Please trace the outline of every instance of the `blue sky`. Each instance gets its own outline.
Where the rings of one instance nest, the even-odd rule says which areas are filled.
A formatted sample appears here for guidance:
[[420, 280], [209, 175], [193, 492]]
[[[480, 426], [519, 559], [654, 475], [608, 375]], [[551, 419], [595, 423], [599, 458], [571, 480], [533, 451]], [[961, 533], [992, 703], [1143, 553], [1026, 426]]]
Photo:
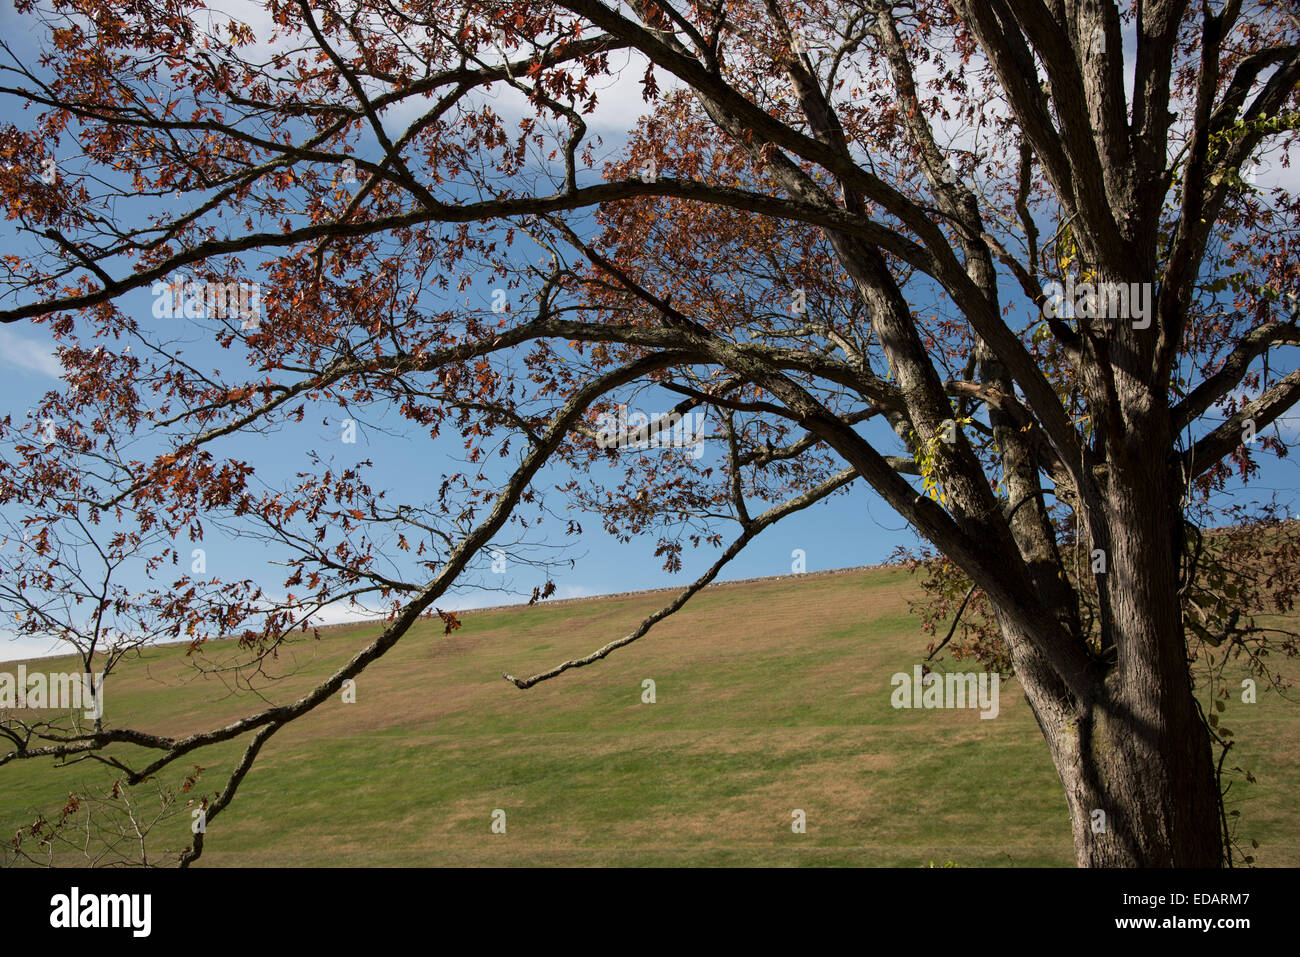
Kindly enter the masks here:
[[[311, 450], [345, 463], [368, 458], [376, 463], [371, 482], [388, 490], [393, 501], [421, 501], [431, 496], [430, 483], [439, 476], [458, 469], [459, 438], [435, 442], [402, 427], [392, 434], [361, 424], [355, 445], [343, 444], [338, 413], [326, 409], [297, 426], [267, 435], [242, 435], [220, 448], [222, 454], [251, 460], [261, 472], [279, 481], [302, 469]], [[765, 532], [723, 572], [721, 579], [790, 574], [796, 549], [802, 551], [808, 572], [881, 562], [899, 545], [912, 546], [919, 542], [904, 522], [859, 480], [850, 490]], [[598, 517], [581, 516], [585, 532], [578, 541], [562, 538], [562, 524], [550, 519], [536, 530], [539, 537], [568, 544], [551, 571], [560, 598], [687, 584], [716, 558], [716, 550], [708, 547], [684, 554], [685, 571], [673, 576], [662, 570], [662, 559], [654, 557], [654, 536], [622, 545], [602, 530]], [[41, 327], [22, 323], [0, 326], [0, 413], [20, 418], [47, 390], [59, 387], [59, 367], [48, 335]], [[534, 568], [508, 565], [504, 577], [482, 571], [439, 606], [454, 609], [518, 601], [548, 577]], [[269, 591], [282, 592], [283, 571], [265, 563], [273, 556], [238, 540], [224, 540], [214, 532], [204, 542], [209, 575], [263, 578]], [[611, 87], [600, 115], [592, 119], [593, 130], [606, 136], [606, 153], [615, 153], [630, 110], [639, 109], [639, 83]], [[1279, 501], [1300, 510], [1295, 460], [1279, 461], [1263, 458], [1261, 474], [1244, 498], [1278, 496]], [[14, 641], [0, 645], [0, 659], [49, 653], [49, 644]], [[1283, 180], [1292, 186], [1295, 171], [1267, 165], [1261, 173], [1260, 186]], [[0, 14], [0, 26], [11, 40], [28, 28], [10, 9]], [[153, 297], [142, 291], [125, 300], [127, 308], [148, 316]], [[0, 250], [17, 251], [23, 248], [7, 224], [0, 224]], [[1281, 427], [1287, 441], [1300, 439], [1300, 421], [1293, 415]], [[358, 609], [338, 608], [323, 617], [322, 622], [358, 617]], [[486, 307], [492, 289], [480, 283], [468, 295]], [[217, 352], [195, 341], [189, 355], [217, 357]], [[681, 449], [650, 450], [651, 455], [682, 455]], [[703, 464], [717, 455], [717, 447], [708, 448]], [[640, 69], [628, 69], [629, 77], [639, 79]], [[722, 530], [727, 541], [735, 528]]]
[[[222, 454], [251, 461], [272, 482], [282, 482], [304, 467], [311, 451], [346, 465], [370, 458], [375, 464], [370, 480], [397, 502], [427, 500], [439, 475], [459, 470], [460, 439], [454, 435], [434, 441], [394, 420], [374, 424], [394, 427], [395, 434], [359, 423], [355, 445], [342, 443], [340, 413], [323, 410], [322, 415], [308, 415], [303, 422], [266, 435], [252, 434], [234, 437], [221, 447]], [[814, 507], [763, 533], [726, 568], [720, 579], [790, 574], [796, 549], [803, 551], [806, 570], [813, 571], [881, 562], [899, 545], [912, 546], [919, 542], [907, 525], [860, 480], [850, 491]], [[606, 533], [595, 515], [579, 515], [585, 532], [578, 538], [564, 538], [561, 521], [548, 519], [529, 536], [564, 544], [549, 570], [560, 598], [687, 584], [716, 558], [716, 549], [687, 550], [682, 574], [668, 574], [654, 555], [653, 535], [624, 545]], [[58, 364], [43, 328], [21, 324], [0, 327], [0, 412], [22, 416], [46, 390], [58, 388]], [[255, 577], [274, 594], [282, 594], [283, 570], [268, 563], [275, 557], [259, 543], [228, 539], [211, 526], [204, 541], [208, 574], [224, 578]], [[450, 610], [518, 601], [547, 579], [548, 573], [509, 561], [504, 575], [491, 574], [484, 563], [438, 606]], [[1262, 457], [1262, 472], [1247, 494], [1268, 499], [1276, 491], [1280, 501], [1300, 510], [1295, 460], [1279, 461]], [[24, 640], [11, 642], [0, 654], [5, 658], [50, 653], [52, 645]], [[321, 623], [360, 617], [363, 610], [339, 606], [322, 614]], [[541, 487], [552, 488], [565, 473], [556, 469], [538, 479]], [[684, 449], [648, 449], [648, 455], [686, 456]], [[716, 443], [709, 443], [701, 464], [706, 464], [720, 453]], [[1294, 417], [1283, 431], [1291, 442], [1297, 441]], [[150, 299], [141, 292], [139, 309], [146, 312]], [[491, 292], [485, 288], [477, 291], [485, 299]], [[735, 527], [722, 531], [728, 541]]]

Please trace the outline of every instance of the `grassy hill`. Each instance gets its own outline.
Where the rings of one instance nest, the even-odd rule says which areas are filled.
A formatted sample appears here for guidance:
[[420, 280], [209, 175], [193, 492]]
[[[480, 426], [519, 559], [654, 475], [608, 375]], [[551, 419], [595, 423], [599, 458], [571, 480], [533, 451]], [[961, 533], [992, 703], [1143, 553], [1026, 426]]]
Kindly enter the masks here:
[[[877, 569], [714, 586], [642, 640], [598, 663], [521, 692], [500, 673], [531, 674], [618, 638], [666, 600], [662, 592], [466, 614], [464, 628], [444, 638], [439, 621], [423, 622], [358, 680], [356, 703], [332, 701], [273, 736], [230, 809], [212, 824], [201, 866], [336, 865], [826, 865], [915, 866], [951, 860], [962, 866], [1073, 864], [1065, 802], [1041, 736], [1015, 681], [1002, 684], [999, 717], [982, 721], [977, 710], [894, 710], [889, 677], [920, 662], [926, 644], [906, 606], [919, 592], [904, 570]], [[1300, 866], [1295, 796], [1300, 782], [1300, 705], [1264, 694], [1257, 705], [1230, 704], [1224, 718], [1240, 740], [1229, 762], [1251, 769], [1259, 783], [1233, 786], [1230, 807], [1241, 811], [1240, 837], [1259, 840], [1258, 865]], [[209, 728], [257, 708], [252, 694], [236, 690], [235, 674], [199, 675], [182, 647], [163, 647], [127, 664], [106, 690], [111, 722], [174, 735]], [[71, 791], [107, 792], [115, 774], [91, 761], [60, 768], [49, 761], [0, 766], [0, 825], [9, 835], [41, 813], [55, 817]], [[289, 700], [339, 666], [375, 631], [370, 624], [333, 629], [284, 650], [257, 688], [270, 701]], [[214, 792], [241, 747], [228, 744], [166, 773], [171, 785], [195, 763], [205, 766], [198, 791]], [[184, 813], [156, 830], [154, 854], [187, 844], [189, 816]], [[230, 643], [212, 643], [202, 657], [209, 667], [236, 660]], [[506, 811], [506, 834], [490, 832], [493, 809]], [[793, 809], [807, 812], [807, 834], [791, 831]], [[73, 669], [45, 658], [28, 666], [41, 672]], [[657, 702], [642, 704], [642, 681], [655, 681]], [[149, 784], [132, 793], [140, 809], [149, 806]]]

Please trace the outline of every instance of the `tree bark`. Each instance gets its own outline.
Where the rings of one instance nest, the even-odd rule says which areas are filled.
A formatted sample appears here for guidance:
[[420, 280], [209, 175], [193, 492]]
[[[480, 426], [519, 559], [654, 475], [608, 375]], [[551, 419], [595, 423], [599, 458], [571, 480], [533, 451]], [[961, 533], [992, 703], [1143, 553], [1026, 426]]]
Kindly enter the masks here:
[[1221, 802], [1209, 735], [1194, 697], [1178, 592], [1175, 528], [1180, 517], [1166, 477], [1149, 471], [1157, 465], [1149, 460], [1111, 475], [1106, 502], [1111, 538], [1102, 601], [1109, 605], [1107, 653], [1086, 686], [1086, 699], [1068, 692], [1032, 654], [1034, 628], [1012, 613], [998, 616], [1028, 700], [1047, 742], [1068, 800], [1077, 865], [1120, 867], [1220, 867], [1224, 860]]
[[1082, 867], [1218, 867], [1224, 861], [1218, 788], [1213, 766], [1209, 738], [1195, 710], [1190, 688], [1178, 695], [1177, 719], [1153, 706], [1154, 694], [1112, 694], [1119, 682], [1109, 680], [1099, 687], [1096, 701], [1072, 708], [1061, 708], [1057, 702], [1035, 708], [1067, 797], [1077, 864]]

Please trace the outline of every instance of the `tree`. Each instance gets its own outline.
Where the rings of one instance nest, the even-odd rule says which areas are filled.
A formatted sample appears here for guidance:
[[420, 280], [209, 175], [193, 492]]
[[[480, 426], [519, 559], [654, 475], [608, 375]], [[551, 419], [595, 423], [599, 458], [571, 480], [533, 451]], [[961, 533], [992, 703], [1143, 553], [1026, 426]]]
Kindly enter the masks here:
[[[114, 727], [8, 735], [8, 761], [54, 754], [112, 761], [133, 785], [208, 744], [251, 736], [243, 759], [208, 811], [209, 822], [227, 805], [267, 737], [334, 694], [405, 634], [436, 603], [509, 527], [523, 531], [554, 498], [595, 511], [619, 535], [653, 534], [670, 570], [688, 545], [723, 548], [710, 570], [630, 635], [518, 686], [600, 659], [670, 615], [764, 528], [862, 480], [941, 553], [996, 622], [995, 649], [1016, 673], [1063, 781], [1079, 865], [1215, 866], [1227, 855], [1210, 727], [1194, 696], [1189, 661], [1229, 608], [1206, 600], [1190, 512], [1284, 441], [1266, 430], [1300, 398], [1300, 372], [1277, 368], [1297, 344], [1294, 196], [1253, 186], [1249, 163], [1295, 139], [1300, 26], [1293, 3], [1030, 0], [630, 2], [271, 1], [257, 29], [183, 0], [58, 0], [44, 13], [27, 0], [18, 9], [45, 24], [49, 50], [33, 64], [8, 47], [3, 93], [34, 109], [0, 135], [6, 208], [29, 247], [9, 256], [5, 322], [41, 322], [59, 341], [66, 383], [27, 424], [6, 420], [2, 496], [36, 537], [19, 564], [46, 593], [67, 573], [73, 526], [93, 528], [154, 564], [157, 587], [125, 598], [118, 614], [162, 617], [181, 638], [240, 633], [255, 656], [274, 652], [321, 604], [376, 595], [392, 608], [384, 632], [312, 693], [205, 733], [176, 739]], [[323, 408], [463, 440], [467, 462], [422, 503], [392, 504], [364, 462], [341, 467], [321, 458], [294, 475], [264, 476], [229, 447], [245, 433], [288, 429]], [[286, 595], [193, 572], [168, 584], [156, 576], [214, 525], [261, 537], [287, 556]], [[637, 71], [647, 107], [614, 160], [587, 124], [603, 88]], [[636, 454], [686, 413], [704, 415], [716, 461]], [[636, 396], [674, 396], [671, 414], [625, 427], [613, 410]], [[1292, 588], [1274, 583], [1251, 594], [1287, 611]], [[488, 309], [463, 294], [484, 282], [496, 286]], [[207, 353], [185, 354], [196, 328]]]

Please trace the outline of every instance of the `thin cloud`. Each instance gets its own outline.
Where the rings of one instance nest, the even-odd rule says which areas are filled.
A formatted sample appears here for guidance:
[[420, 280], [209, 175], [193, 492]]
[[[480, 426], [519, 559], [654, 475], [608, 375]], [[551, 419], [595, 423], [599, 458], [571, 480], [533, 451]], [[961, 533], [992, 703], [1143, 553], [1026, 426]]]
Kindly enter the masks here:
[[58, 638], [26, 635], [17, 635], [0, 629], [0, 663], [5, 663], [51, 657], [62, 657], [77, 653], [75, 647], [68, 642]]
[[11, 366], [25, 371], [58, 379], [63, 371], [62, 366], [47, 344], [22, 337], [7, 327], [0, 325], [0, 365]]

